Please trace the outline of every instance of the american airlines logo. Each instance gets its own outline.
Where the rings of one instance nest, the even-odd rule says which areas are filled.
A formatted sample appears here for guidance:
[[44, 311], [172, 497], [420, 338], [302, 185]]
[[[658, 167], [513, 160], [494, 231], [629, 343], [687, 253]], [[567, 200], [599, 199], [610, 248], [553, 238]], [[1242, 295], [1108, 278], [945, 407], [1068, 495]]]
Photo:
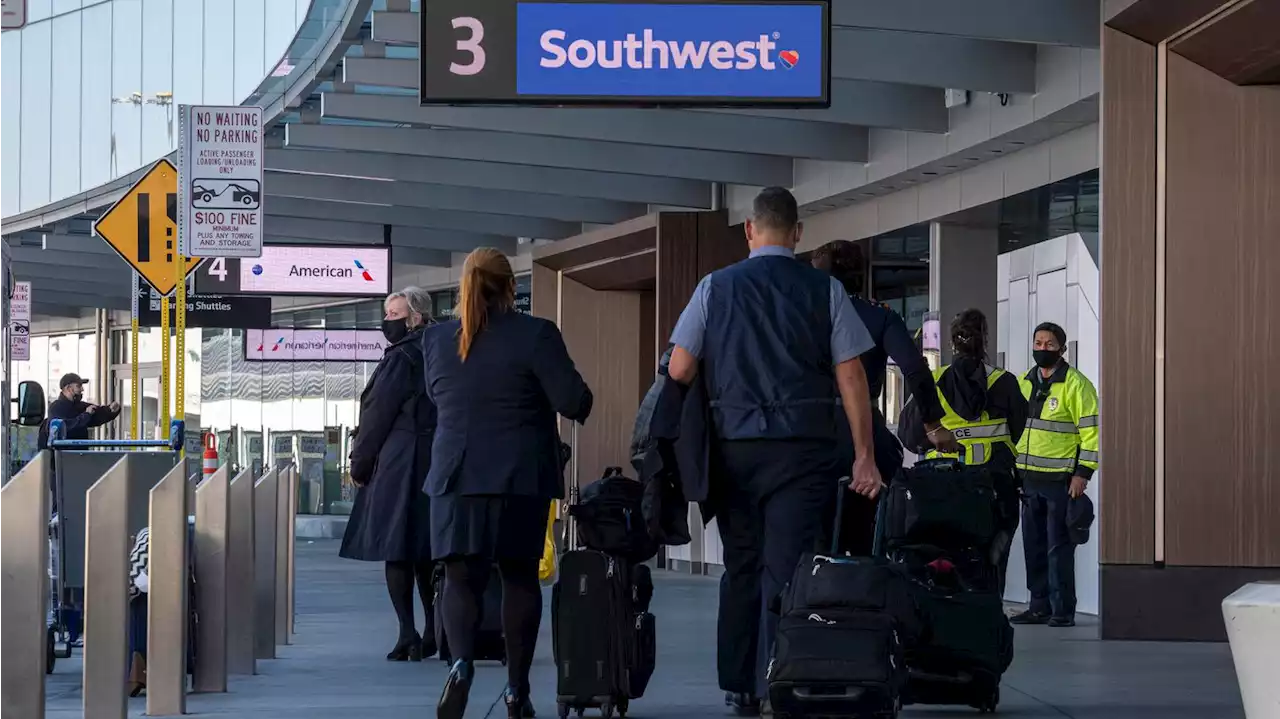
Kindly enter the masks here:
[[387, 344], [380, 330], [302, 329], [280, 329], [276, 330], [247, 330], [245, 337], [245, 359], [249, 361], [301, 361], [305, 362], [324, 361], [377, 361], [381, 358]]

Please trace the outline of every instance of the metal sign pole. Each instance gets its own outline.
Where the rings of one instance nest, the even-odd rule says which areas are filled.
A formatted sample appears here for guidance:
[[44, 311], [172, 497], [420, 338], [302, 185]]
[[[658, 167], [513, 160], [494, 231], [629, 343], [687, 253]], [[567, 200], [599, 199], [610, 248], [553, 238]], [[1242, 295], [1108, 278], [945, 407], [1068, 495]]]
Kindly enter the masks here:
[[[185, 336], [186, 296], [186, 258], [180, 250], [175, 252], [176, 293], [175, 328], [176, 340], [175, 375], [175, 401], [176, 405], [175, 416], [177, 420], [185, 421], [184, 395], [185, 367]], [[180, 461], [185, 458], [185, 443], [178, 449]]]
[[131, 319], [131, 345], [130, 350], [131, 372], [130, 420], [129, 439], [135, 440], [139, 438], [141, 432], [143, 412], [139, 400], [140, 395], [139, 360], [139, 295], [142, 291], [141, 279], [138, 272], [132, 272], [133, 284]]
[[161, 438], [169, 439], [170, 403], [169, 399], [170, 381], [170, 362], [171, 356], [170, 345], [171, 341], [169, 316], [170, 308], [170, 301], [168, 296], [162, 296], [160, 302], [161, 336], [162, 344], [160, 390], [160, 424]]

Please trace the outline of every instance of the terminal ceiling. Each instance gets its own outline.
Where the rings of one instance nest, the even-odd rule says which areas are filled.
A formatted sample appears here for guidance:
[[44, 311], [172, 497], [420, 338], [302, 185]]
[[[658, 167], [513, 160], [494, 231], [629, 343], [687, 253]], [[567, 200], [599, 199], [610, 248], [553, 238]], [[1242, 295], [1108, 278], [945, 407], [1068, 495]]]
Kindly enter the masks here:
[[[867, 163], [872, 132], [883, 129], [935, 134], [949, 131], [946, 88], [1012, 95], [1036, 93], [1039, 46], [1098, 47], [1100, 22], [1097, 0], [832, 0], [832, 107], [822, 110], [498, 108], [418, 106], [417, 2], [364, 0], [346, 0], [330, 43], [290, 85], [264, 101], [260, 93], [246, 102], [265, 105], [275, 124], [267, 139], [267, 241], [362, 243], [390, 241], [398, 264], [449, 266], [452, 254], [488, 244], [514, 253], [518, 238], [561, 239], [596, 225], [622, 221], [659, 208], [710, 209], [715, 185], [791, 186], [796, 159]], [[34, 283], [37, 314], [76, 315], [82, 307], [128, 308], [129, 269], [91, 230], [92, 222], [140, 176], [141, 170], [86, 194], [4, 220], [17, 275]], [[952, 159], [911, 169], [921, 176], [961, 170], [965, 160]], [[854, 202], [841, 196], [804, 209], [809, 213]], [[860, 194], [867, 198], [885, 189], [869, 183]], [[1042, 141], [1033, 128], [1018, 144]]]

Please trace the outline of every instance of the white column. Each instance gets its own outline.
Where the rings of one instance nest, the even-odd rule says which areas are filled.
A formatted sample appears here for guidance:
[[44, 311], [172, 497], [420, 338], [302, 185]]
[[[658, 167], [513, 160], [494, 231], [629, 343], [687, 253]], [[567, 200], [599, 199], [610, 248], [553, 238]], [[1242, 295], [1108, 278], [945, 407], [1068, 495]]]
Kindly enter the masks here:
[[988, 324], [988, 353], [994, 359], [997, 315], [997, 271], [998, 233], [995, 228], [977, 228], [934, 222], [930, 225], [930, 311], [938, 313], [940, 323], [941, 359], [943, 364], [950, 362], [951, 354], [949, 332], [950, 324], [955, 315], [966, 309], [975, 308], [981, 310], [986, 316]]

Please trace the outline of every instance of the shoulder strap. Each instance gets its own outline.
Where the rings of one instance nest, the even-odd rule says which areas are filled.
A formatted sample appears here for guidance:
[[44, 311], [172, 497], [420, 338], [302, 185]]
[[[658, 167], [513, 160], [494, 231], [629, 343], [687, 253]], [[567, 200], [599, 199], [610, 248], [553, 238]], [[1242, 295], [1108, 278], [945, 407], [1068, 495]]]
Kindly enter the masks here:
[[[418, 400], [424, 393], [418, 389], [419, 385], [414, 383], [415, 390], [411, 392], [402, 405], [401, 410], [410, 417], [414, 419], [416, 426], [416, 405]], [[394, 348], [403, 355], [410, 364], [412, 371], [421, 374], [423, 367], [422, 357], [420, 353], [415, 353], [406, 348], [402, 345], [398, 345]]]

